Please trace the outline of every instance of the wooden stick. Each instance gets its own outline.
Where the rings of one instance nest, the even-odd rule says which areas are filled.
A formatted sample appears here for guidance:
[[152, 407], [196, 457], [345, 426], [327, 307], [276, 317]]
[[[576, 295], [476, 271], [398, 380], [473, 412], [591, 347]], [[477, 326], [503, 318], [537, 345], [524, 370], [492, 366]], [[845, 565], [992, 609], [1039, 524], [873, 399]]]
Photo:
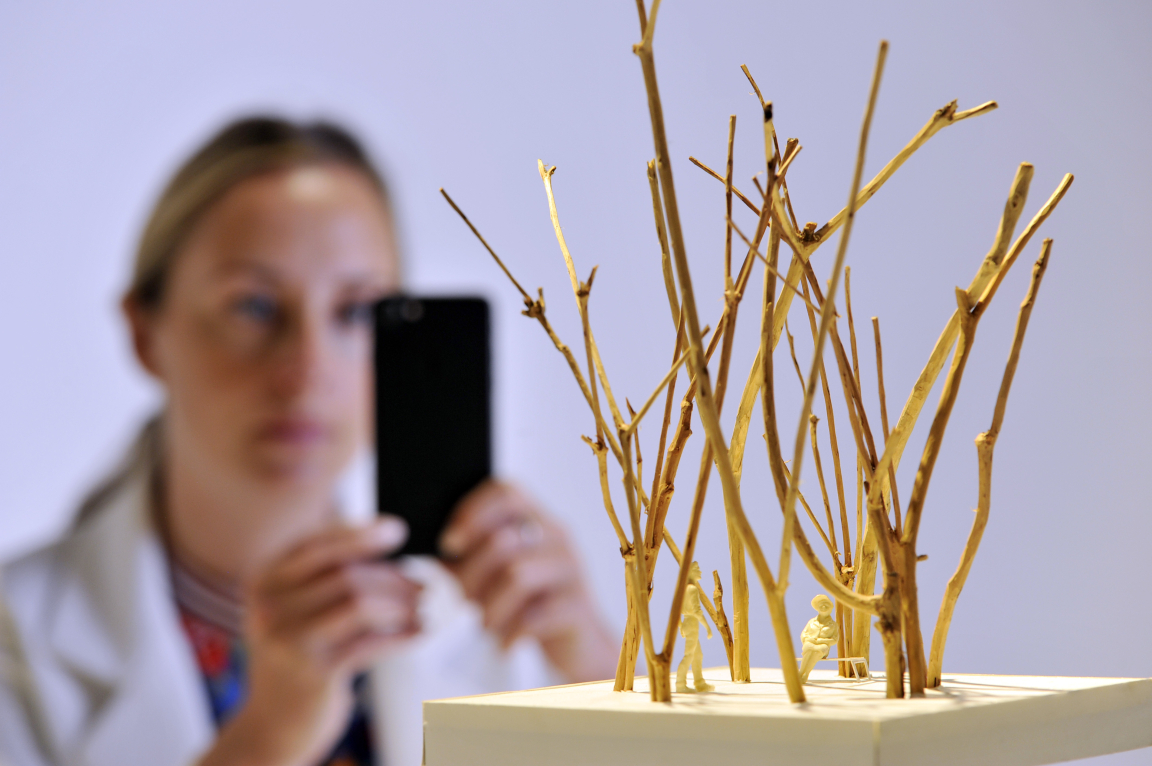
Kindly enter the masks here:
[[840, 560], [832, 511], [823, 473], [817, 439], [817, 426], [819, 419], [814, 414], [810, 414], [810, 435], [814, 464], [816, 469], [823, 502], [825, 508], [830, 540], [829, 545], [836, 571], [840, 571], [842, 567]]
[[[794, 156], [799, 150], [798, 139], [788, 139], [788, 152], [783, 161], [777, 175], [777, 183], [787, 195], [787, 184], [783, 177]], [[741, 69], [751, 84], [759, 101], [762, 111], [770, 104], [766, 102], [748, 67], [742, 64]], [[780, 157], [780, 152], [778, 142], [773, 131], [772, 140], [775, 156]], [[797, 226], [794, 213], [791, 209], [790, 197], [785, 197], [789, 199], [788, 210], [793, 227]]]
[[[736, 121], [736, 115], [732, 114], [729, 118], [725, 183], [726, 191], [725, 197], [726, 211], [726, 220], [731, 220], [732, 214], [732, 182], [734, 153], [733, 149]], [[726, 290], [732, 290], [731, 258], [732, 244], [732, 233], [730, 227], [725, 227], [724, 273]]]
[[613, 528], [618, 537], [621, 553], [624, 554], [631, 551], [632, 547], [621, 525], [614, 507], [610, 492], [607, 465], [607, 449], [602, 442], [594, 441], [586, 436], [581, 436], [582, 440], [591, 448], [597, 460], [603, 502]]
[[[625, 405], [631, 419], [627, 431], [633, 440], [634, 448], [636, 452], [635, 463], [636, 482], [639, 499], [642, 507], [647, 513], [650, 509], [649, 499], [645, 495], [643, 489], [643, 473], [642, 469], [643, 463], [639, 430], [639, 420], [636, 412], [627, 397], [625, 397]], [[654, 400], [660, 389], [651, 396]], [[666, 379], [663, 385], [668, 385]], [[649, 407], [652, 402], [647, 402]]]
[[514, 277], [496, 253], [487, 242], [478, 230], [442, 187], [439, 190], [448, 203], [465, 223], [489, 253], [501, 269], [521, 294], [526, 304], [531, 306], [533, 302], [531, 297]]
[[672, 367], [645, 402], [638, 412], [632, 416], [631, 420], [623, 430], [630, 435], [638, 428], [640, 422], [651, 406], [659, 395], [674, 379], [678, 372], [681, 365], [686, 361], [688, 352], [686, 350], [674, 363]]
[[[820, 378], [828, 426], [829, 440], [832, 453], [838, 503], [841, 519], [843, 535], [845, 541], [844, 552], [844, 567], [853, 568], [854, 555], [850, 537], [848, 532], [847, 509], [842, 475], [841, 462], [833, 408], [824, 359], [820, 361]], [[803, 292], [809, 311], [810, 326], [815, 327], [813, 307], [808, 299], [808, 288], [806, 283], [802, 282]], [[845, 584], [849, 583], [849, 578], [845, 578]], [[858, 528], [857, 539], [861, 536]]]
[[[913, 153], [943, 128], [954, 123], [996, 109], [996, 102], [988, 102], [972, 109], [957, 112], [955, 100], [936, 112], [926, 125], [913, 138], [860, 192], [856, 200], [856, 208], [863, 206]], [[802, 235], [796, 231], [794, 224], [781, 232], [782, 239], [792, 247], [796, 255], [788, 271], [786, 281], [795, 285], [799, 281], [802, 265], [823, 242], [843, 224], [846, 207], [818, 230]], [[793, 293], [781, 296], [777, 310], [778, 326], [774, 328], [773, 348], [781, 336], [783, 318], [787, 315]], [[693, 158], [689, 160], [722, 183], [724, 178]], [[737, 194], [751, 210], [758, 211], [758, 207], [744, 196]], [[783, 213], [783, 204], [774, 199], [771, 206], [780, 205]], [[757, 392], [751, 392], [750, 397], [754, 402]], [[783, 221], [788, 216], [780, 216]]]
[[[975, 303], [1005, 263], [1011, 264], [1026, 245], [1035, 232], [1057, 206], [1074, 180], [1071, 174], [1066, 174], [1055, 191], [1017, 239], [1008, 247], [1025, 202], [1033, 171], [1031, 164], [1022, 163], [1017, 171], [993, 246], [982, 262], [967, 291], [970, 301]], [[897, 467], [908, 439], [924, 404], [945, 362], [960, 329], [960, 319], [957, 311], [946, 324], [893, 429], [881, 463], [884, 472], [888, 462]]]
[[849, 329], [851, 356], [853, 374], [857, 389], [862, 391], [859, 362], [853, 316], [851, 299], [850, 276], [851, 271], [849, 266], [845, 266], [845, 299], [848, 325]]
[[[843, 268], [855, 214], [869, 132], [887, 52], [887, 41], [881, 41], [869, 97], [863, 122], [843, 232], [841, 236], [829, 286], [828, 299], [824, 302], [818, 334], [815, 341], [813, 358], [801, 411], [800, 424], [797, 429], [792, 466], [792, 478], [785, 503], [785, 538], [790, 540], [792, 519], [794, 518], [796, 497], [801, 472], [807, 423], [825, 342], [833, 321], [833, 302]], [[780, 582], [786, 584], [788, 558], [784, 555], [780, 567]]]
[[[791, 702], [803, 702], [805, 697], [794, 660], [795, 654], [782, 598], [775, 597], [776, 584], [742, 507], [728, 451], [720, 426], [706, 365], [693, 288], [682, 234], [652, 51], [652, 41], [660, 0], [654, 0], [642, 41], [633, 48], [640, 59], [645, 81], [657, 162], [668, 225], [669, 237], [686, 318], [686, 326], [691, 354], [690, 372], [695, 375], [698, 388], [699, 412], [708, 440], [716, 455], [716, 463], [724, 493], [726, 513], [735, 522], [765, 591], [781, 658], [783, 674]], [[683, 599], [683, 588], [678, 581], [676, 598]]]
[[945, 381], [939, 404], [929, 432], [908, 504], [901, 544], [904, 549], [903, 598], [908, 656], [908, 673], [913, 696], [922, 696], [926, 685], [927, 671], [922, 638], [920, 633], [915, 584], [916, 552], [915, 546], [927, 492], [948, 422], [955, 402], [970, 353], [979, 320], [988, 303], [982, 302], [973, 305], [964, 289], [956, 288], [956, 297], [961, 325], [959, 338], [951, 367]]
[[624, 454], [625, 492], [628, 503], [635, 552], [632, 566], [634, 599], [639, 630], [643, 643], [650, 681], [650, 694], [653, 701], [669, 701], [671, 692], [668, 686], [669, 680], [667, 676], [669, 664], [665, 658], [658, 656], [654, 646], [648, 604], [648, 584], [647, 554], [642, 532], [639, 507], [636, 499], [635, 480], [632, 470], [631, 443], [630, 439], [622, 439], [621, 443]]
[[[667, 387], [665, 406], [657, 451], [657, 460], [653, 475], [651, 494], [651, 501], [656, 502], [660, 499], [661, 484], [664, 456], [671, 417], [671, 413], [675, 398], [676, 376]], [[674, 359], [679, 358], [683, 351], [684, 343], [683, 314], [681, 313], [678, 325], [673, 355]], [[650, 549], [656, 542], [652, 538], [653, 527], [655, 520], [652, 507], [650, 504], [645, 534]]]
[[990, 101], [968, 110], [956, 112], [957, 101], [952, 101], [934, 113], [931, 119], [895, 157], [889, 161], [873, 179], [860, 190], [858, 196], [847, 206], [834, 216], [814, 234], [815, 243], [825, 240], [844, 224], [850, 212], [863, 206], [899, 168], [905, 161], [933, 136], [945, 127], [968, 118], [986, 113], [997, 108], [998, 104], [994, 101]]
[[[959, 332], [959, 312], [953, 314], [940, 336], [903, 409], [886, 442], [884, 452], [875, 467], [881, 479], [877, 487], [868, 487], [869, 517], [872, 513], [872, 505], [879, 500], [889, 488], [886, 479], [894, 473], [914, 425]], [[992, 279], [1005, 258], [1025, 202], [1034, 168], [1028, 163], [1021, 163], [1014, 178], [992, 247], [984, 258], [969, 288], [969, 296], [974, 299]], [[878, 538], [875, 530], [866, 527], [865, 534], [857, 539], [860, 550], [856, 563], [857, 590], [871, 594], [875, 578]], [[1071, 182], [1071, 176], [1066, 176], [1057, 191], [1032, 221], [1013, 247], [1022, 246], [1055, 207]], [[864, 625], [857, 623], [853, 650], [859, 652], [866, 648], [870, 634]]]
[[650, 160], [647, 164], [647, 172], [652, 200], [656, 229], [661, 251], [661, 264], [664, 281], [672, 317], [676, 320], [681, 314], [678, 302], [676, 285], [668, 246], [663, 209], [660, 197], [659, 183], [655, 166], [655, 160]]
[[786, 321], [785, 326], [785, 330], [788, 341], [792, 362], [800, 384], [801, 392], [806, 388], [803, 375], [799, 365], [794, 343], [794, 339]]
[[[838, 327], [834, 323], [830, 330], [830, 338], [841, 378], [841, 384], [849, 411], [849, 417], [858, 449], [865, 458], [865, 482], [871, 481], [872, 467], [877, 459], [877, 453], [862, 396], [838, 331]], [[817, 305], [823, 306], [824, 298], [817, 279], [810, 263], [805, 262], [803, 266]]]
[[[878, 394], [880, 405], [882, 427], [885, 446], [887, 446], [890, 432], [887, 414], [885, 386], [883, 380], [883, 360], [881, 338], [878, 317], [873, 316], [872, 320], [876, 358]], [[894, 522], [894, 529], [897, 536], [902, 536], [902, 526], [900, 506], [894, 468], [889, 464], [888, 474], [891, 491]]]
[[[722, 411], [730, 365], [735, 326], [738, 315], [739, 298], [732, 280], [730, 266], [731, 240], [731, 229], [726, 227], [725, 292], [726, 307], [720, 360], [714, 397], [718, 417]], [[710, 444], [706, 444], [703, 453], [691, 511], [688, 531], [685, 538], [685, 560], [681, 562], [678, 592], [682, 591], [687, 578], [709, 482], [713, 456], [713, 451]], [[671, 613], [666, 632], [662, 654], [670, 658], [674, 647], [681, 615], [682, 600], [678, 599], [674, 593]], [[734, 135], [735, 117], [729, 122], [729, 155], [727, 188], [731, 189], [732, 141]], [[731, 197], [727, 195], [728, 212], [731, 210]], [[758, 228], [758, 233], [762, 233], [763, 220]]]
[[[762, 208], [755, 203], [736, 187], [732, 186], [732, 192], [738, 198], [753, 212], [760, 216]], [[722, 183], [727, 183], [725, 177], [719, 174], [693, 156], [690, 156], [688, 160]]]
[[783, 282], [784, 286], [790, 291], [797, 294], [805, 304], [818, 313], [819, 309], [814, 306], [806, 295], [799, 294], [797, 286], [788, 282], [786, 277], [782, 274], [769, 262], [768, 258], [759, 252], [757, 247], [746, 237], [735, 222], [728, 218], [728, 222], [730, 229], [735, 230], [738, 235], [749, 247], [751, 252], [759, 258], [766, 268], [770, 270], [775, 277]]
[[[538, 289], [538, 298], [534, 300], [530, 298], [504, 265], [500, 259], [446, 192], [440, 189], [443, 196], [469, 227], [493, 257], [501, 268], [521, 293], [526, 307], [522, 313], [526, 316], [537, 320], [557, 349], [565, 359], [585, 399], [598, 422], [602, 421], [598, 405], [575, 357], [567, 345], [562, 342], [547, 320], [545, 312], [546, 308], [542, 288]], [[618, 461], [622, 459], [621, 449], [611, 432], [606, 432], [604, 436]]]
[[714, 580], [714, 591], [713, 596], [715, 603], [715, 614], [714, 621], [723, 640], [729, 664], [731, 680], [735, 681], [734, 652], [732, 632], [723, 607], [723, 590], [720, 578], [717, 570], [713, 570]]
[[[595, 369], [606, 398], [617, 429], [623, 428], [626, 422], [615, 400], [587, 318], [587, 296], [581, 296], [582, 284], [576, 275], [573, 259], [568, 248], [559, 220], [551, 180], [556, 170], [555, 166], [546, 167], [542, 161], [538, 159], [538, 170], [544, 185], [549, 205], [549, 211], [555, 234], [566, 265], [584, 328], [586, 344], [590, 350]], [[595, 268], [590, 278], [594, 278]]]
[[[839, 571], [834, 575], [824, 568], [800, 525], [794, 525], [793, 536], [797, 551], [817, 582], [828, 591], [833, 598], [851, 608], [867, 614], [876, 614], [880, 597], [855, 592], [841, 581], [843, 573]], [[743, 458], [743, 451], [753, 403], [760, 387], [758, 382], [762, 377], [761, 357], [758, 352], [749, 374], [749, 380], [745, 388], [733, 434], [733, 463], [738, 466]], [[868, 622], [865, 618], [862, 623], [867, 626]]]
[[640, 642], [639, 625], [634, 589], [635, 577], [634, 551], [630, 549], [624, 557], [625, 567], [625, 582], [627, 613], [625, 629], [618, 660], [614, 688], [615, 692], [632, 691], [634, 687], [634, 677], [638, 646]]
[[[935, 112], [928, 122], [881, 170], [878, 174], [861, 189], [855, 201], [854, 209], [859, 209], [876, 194], [886, 181], [920, 148], [931, 138], [945, 127], [968, 118], [989, 112], [999, 106], [992, 100], [969, 110], [956, 111], [957, 102], [953, 101]], [[804, 239], [800, 254], [805, 260], [843, 224], [848, 208], [845, 207], [820, 228]], [[708, 169], [696, 160], [689, 159], [723, 183], [723, 177]], [[753, 211], [758, 211], [757, 205], [738, 194]], [[794, 279], [796, 275], [790, 273], [790, 278]]]
[[928, 668], [927, 687], [934, 688], [940, 685], [944, 650], [955, 606], [965, 583], [987, 524], [989, 514], [993, 453], [1002, 424], [1008, 397], [1018, 362], [1025, 334], [1036, 298], [1050, 255], [1052, 240], [1045, 238], [1040, 256], [1033, 268], [1028, 291], [1020, 307], [1012, 344], [995, 407], [991, 427], [976, 438], [979, 468], [979, 496], [977, 513], [957, 569], [948, 582], [934, 629]]

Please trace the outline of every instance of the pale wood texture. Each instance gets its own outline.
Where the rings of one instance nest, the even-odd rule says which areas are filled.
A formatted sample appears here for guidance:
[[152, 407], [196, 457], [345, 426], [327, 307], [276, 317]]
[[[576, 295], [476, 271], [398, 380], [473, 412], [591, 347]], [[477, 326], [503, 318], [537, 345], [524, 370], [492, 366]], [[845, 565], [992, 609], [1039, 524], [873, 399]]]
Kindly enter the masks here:
[[[424, 703], [426, 765], [467, 764], [474, 766], [586, 766], [693, 766], [697, 764], [807, 766], [815, 763], [842, 766], [1033, 766], [1152, 746], [1152, 679], [1062, 678], [947, 674], [940, 689], [913, 703], [885, 698], [885, 681], [843, 680], [832, 670], [814, 670], [807, 686], [809, 705], [791, 705], [780, 670], [753, 669], [752, 683], [732, 684], [724, 667], [704, 671], [716, 688], [715, 694], [675, 694], [670, 704], [650, 705], [643, 694], [614, 694], [605, 682]], [[637, 677], [637, 689], [645, 689], [646, 679]]]

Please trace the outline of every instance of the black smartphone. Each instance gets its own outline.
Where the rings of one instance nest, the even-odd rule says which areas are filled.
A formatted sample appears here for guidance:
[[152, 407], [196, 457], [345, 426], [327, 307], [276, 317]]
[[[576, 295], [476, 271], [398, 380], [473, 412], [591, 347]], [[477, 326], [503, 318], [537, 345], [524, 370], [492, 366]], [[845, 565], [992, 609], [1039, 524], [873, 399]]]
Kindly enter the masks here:
[[437, 542], [457, 502], [491, 473], [489, 335], [489, 306], [483, 298], [397, 296], [376, 303], [374, 364], [376, 387], [377, 496], [378, 512], [405, 518], [411, 531], [406, 545], [394, 555], [438, 555]]

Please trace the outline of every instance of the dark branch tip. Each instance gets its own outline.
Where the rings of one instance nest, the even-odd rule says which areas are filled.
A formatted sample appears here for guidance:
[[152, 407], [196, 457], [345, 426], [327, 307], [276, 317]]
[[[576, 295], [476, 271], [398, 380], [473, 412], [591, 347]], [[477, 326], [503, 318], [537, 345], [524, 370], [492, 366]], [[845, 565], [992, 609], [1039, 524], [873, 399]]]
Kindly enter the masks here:
[[763, 107], [764, 121], [768, 122], [773, 120], [773, 105], [771, 101], [764, 103]]

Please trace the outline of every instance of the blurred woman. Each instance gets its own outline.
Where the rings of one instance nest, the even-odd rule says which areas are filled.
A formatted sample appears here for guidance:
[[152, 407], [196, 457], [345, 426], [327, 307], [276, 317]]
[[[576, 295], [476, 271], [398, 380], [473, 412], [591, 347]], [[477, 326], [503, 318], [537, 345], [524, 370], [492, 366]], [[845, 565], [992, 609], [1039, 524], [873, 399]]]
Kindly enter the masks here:
[[65, 538], [3, 567], [0, 608], [0, 758], [7, 766], [169, 764], [298, 766], [420, 762], [420, 699], [613, 676], [616, 656], [564, 533], [532, 500], [507, 485], [491, 481], [462, 500], [441, 543], [448, 567], [430, 561], [388, 562], [383, 557], [403, 544], [405, 525], [393, 517], [355, 526], [343, 520], [334, 488], [355, 454], [368, 443], [371, 418], [371, 304], [401, 285], [401, 263], [387, 188], [353, 137], [335, 126], [259, 118], [233, 123], [199, 151], [173, 176], [146, 225], [123, 306], [138, 361], [165, 391], [165, 407], [144, 429], [121, 468], [84, 503]]

